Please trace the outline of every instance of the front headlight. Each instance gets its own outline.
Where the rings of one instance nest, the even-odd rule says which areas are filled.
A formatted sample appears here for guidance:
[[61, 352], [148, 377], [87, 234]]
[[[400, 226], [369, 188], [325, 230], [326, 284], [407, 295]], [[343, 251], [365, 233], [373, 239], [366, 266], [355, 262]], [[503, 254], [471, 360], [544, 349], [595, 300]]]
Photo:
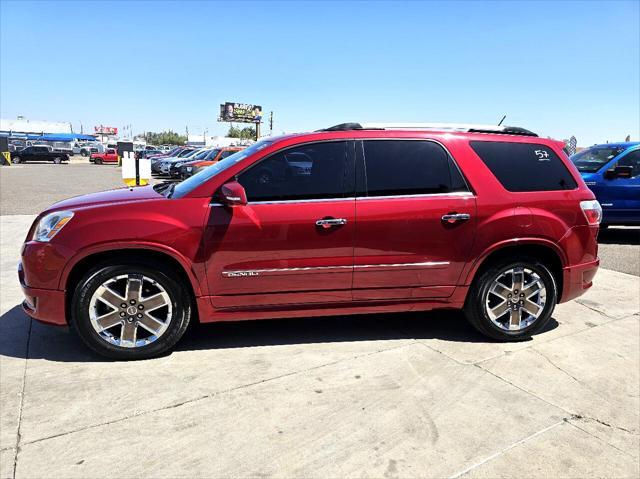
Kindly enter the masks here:
[[34, 238], [35, 241], [46, 242], [50, 241], [71, 219], [74, 215], [74, 213], [70, 211], [57, 211], [44, 216], [39, 222], [35, 231]]

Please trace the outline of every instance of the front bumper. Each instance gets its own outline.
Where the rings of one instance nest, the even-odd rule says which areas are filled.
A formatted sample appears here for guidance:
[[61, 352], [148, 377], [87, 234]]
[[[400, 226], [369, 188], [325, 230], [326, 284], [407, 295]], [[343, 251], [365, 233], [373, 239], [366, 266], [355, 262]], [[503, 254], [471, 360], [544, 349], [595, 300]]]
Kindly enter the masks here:
[[572, 300], [584, 294], [593, 284], [593, 279], [598, 269], [600, 261], [598, 259], [584, 263], [563, 268], [563, 291], [560, 299], [560, 303]]
[[26, 286], [24, 278], [24, 273], [21, 262], [18, 267], [18, 276], [25, 299], [22, 304], [23, 309], [27, 315], [41, 322], [53, 325], [62, 326], [66, 326], [65, 291], [34, 288]]

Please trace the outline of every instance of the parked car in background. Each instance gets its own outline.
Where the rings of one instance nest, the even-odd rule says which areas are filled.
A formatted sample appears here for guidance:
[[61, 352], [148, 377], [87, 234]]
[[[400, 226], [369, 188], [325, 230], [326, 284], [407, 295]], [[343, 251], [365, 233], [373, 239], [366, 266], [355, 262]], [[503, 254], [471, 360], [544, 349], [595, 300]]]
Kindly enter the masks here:
[[188, 152], [183, 151], [181, 154], [176, 157], [168, 158], [163, 159], [160, 164], [159, 173], [162, 175], [170, 175], [170, 170], [172, 165], [178, 162], [182, 163], [183, 162], [196, 157], [204, 152], [205, 148], [195, 148]]
[[[159, 174], [168, 174], [168, 165], [171, 161], [176, 160], [183, 158], [188, 157], [196, 153], [198, 149], [188, 147], [184, 147], [175, 154], [171, 156], [156, 157], [151, 159], [151, 165], [152, 173]], [[163, 168], [166, 172], [162, 173]]]
[[14, 139], [10, 140], [9, 141], [9, 151], [13, 153], [20, 150], [26, 146], [27, 146], [24, 140]]
[[194, 159], [179, 166], [177, 176], [183, 179], [187, 178], [197, 173], [203, 169], [214, 164], [223, 159], [245, 148], [243, 147], [226, 147], [222, 148], [213, 148], [204, 159]]
[[626, 142], [595, 145], [572, 156], [571, 160], [581, 174], [586, 184], [595, 194], [603, 209], [602, 227], [614, 225], [640, 225], [640, 142]]
[[104, 152], [104, 147], [100, 142], [94, 142], [76, 143], [73, 148], [73, 154], [79, 154], [84, 157], [89, 157], [93, 153], [99, 153]]
[[38, 145], [28, 146], [16, 152], [11, 155], [11, 160], [13, 164], [40, 161], [45, 161], [52, 162], [56, 164], [60, 164], [69, 160], [69, 156], [65, 153], [53, 150], [52, 146]]
[[148, 158], [152, 156], [157, 155], [162, 153], [162, 151], [157, 149], [144, 149], [146, 150], [141, 150], [136, 152], [136, 157], [140, 159]]
[[212, 154], [213, 148], [205, 148], [200, 149], [193, 155], [178, 159], [173, 161], [169, 164], [169, 168], [167, 174], [173, 178], [179, 178], [180, 174], [179, 168], [186, 163], [194, 161], [204, 160]]
[[118, 163], [118, 157], [117, 150], [112, 148], [108, 148], [102, 153], [92, 153], [90, 157], [90, 162], [95, 164], [112, 163]]
[[[50, 324], [71, 327], [91, 350], [115, 359], [143, 359], [167, 352], [178, 342], [194, 319], [202, 322], [433, 310], [441, 308], [462, 310], [473, 327], [492, 339], [520, 342], [547, 328], [556, 304], [574, 299], [589, 290], [598, 268], [597, 239], [602, 209], [557, 142], [520, 128], [486, 125], [363, 125], [351, 123], [319, 131], [266, 139], [230, 156], [182, 182], [100, 192], [61, 201], [39, 214], [22, 247], [18, 275], [25, 297], [22, 309], [32, 318]], [[264, 169], [275, 172], [265, 182]]]
[[187, 147], [176, 147], [168, 151], [159, 153], [152, 155], [146, 156], [151, 160], [152, 164], [152, 168], [154, 163], [154, 162], [160, 159], [171, 157], [175, 157], [177, 155]]

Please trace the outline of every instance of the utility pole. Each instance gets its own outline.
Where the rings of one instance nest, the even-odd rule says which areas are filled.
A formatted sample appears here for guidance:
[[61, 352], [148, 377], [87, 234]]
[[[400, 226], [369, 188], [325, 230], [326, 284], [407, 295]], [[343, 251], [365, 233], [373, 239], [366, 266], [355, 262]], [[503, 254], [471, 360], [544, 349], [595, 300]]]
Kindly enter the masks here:
[[270, 114], [270, 118], [269, 122], [270, 128], [270, 137], [273, 133], [273, 111], [271, 111]]

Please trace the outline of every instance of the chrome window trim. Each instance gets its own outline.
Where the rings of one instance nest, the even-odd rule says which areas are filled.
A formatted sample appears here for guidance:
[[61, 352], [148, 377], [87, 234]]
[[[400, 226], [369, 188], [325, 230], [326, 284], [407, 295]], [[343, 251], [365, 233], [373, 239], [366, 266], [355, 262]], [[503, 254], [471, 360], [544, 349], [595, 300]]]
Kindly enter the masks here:
[[410, 267], [427, 267], [446, 266], [451, 263], [448, 261], [427, 261], [429, 262], [407, 263], [379, 264], [353, 265], [335, 266], [300, 267], [286, 268], [273, 268], [265, 269], [243, 270], [228, 270], [222, 271], [222, 276], [227, 277], [245, 277], [258, 276], [263, 273], [295, 272], [300, 271], [325, 270], [363, 269], [380, 267], [385, 268]]
[[433, 197], [448, 197], [452, 196], [457, 197], [474, 197], [474, 194], [471, 192], [453, 192], [451, 193], [432, 193], [418, 194], [400, 195], [378, 196], [369, 196], [357, 197], [356, 201], [368, 200], [406, 198]]
[[344, 198], [333, 198], [311, 199], [287, 200], [276, 200], [254, 201], [248, 202], [247, 205], [272, 204], [295, 203], [306, 203], [325, 202], [348, 201], [353, 201], [357, 198], [353, 197], [348, 197]]
[[[247, 205], [280, 204], [303, 203], [317, 203], [326, 202], [349, 201], [377, 200], [382, 199], [392, 199], [430, 197], [475, 197], [474, 193], [467, 191], [463, 192], [439, 193], [412, 194], [408, 195], [373, 196], [369, 197], [365, 196], [361, 197], [333, 198], [321, 199], [292, 200], [260, 201], [248, 202]], [[221, 203], [210, 203], [209, 206], [219, 207], [225, 205]]]

